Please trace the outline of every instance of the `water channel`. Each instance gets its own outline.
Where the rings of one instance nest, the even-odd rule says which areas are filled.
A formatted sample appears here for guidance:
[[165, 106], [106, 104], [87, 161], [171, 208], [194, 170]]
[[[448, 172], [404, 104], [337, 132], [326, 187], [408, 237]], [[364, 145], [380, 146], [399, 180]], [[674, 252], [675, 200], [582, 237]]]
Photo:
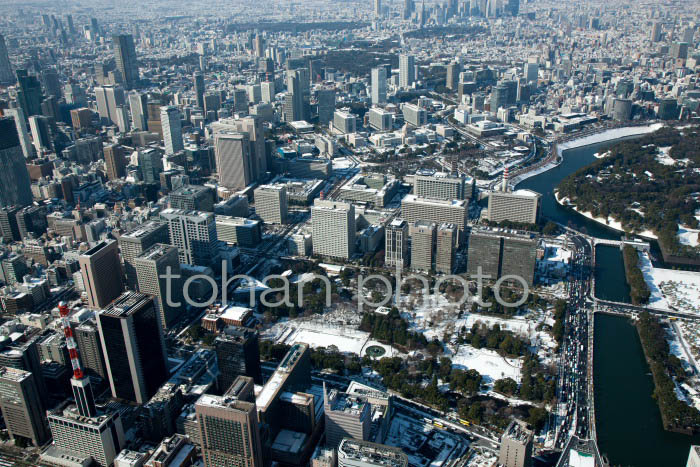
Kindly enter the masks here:
[[[688, 456], [689, 447], [693, 444], [700, 444], [700, 436], [692, 437], [668, 432], [663, 429], [658, 407], [652, 396], [653, 383], [636, 330], [629, 319], [597, 314], [595, 320], [594, 378], [598, 443], [601, 453], [608, 457], [612, 465], [619, 466], [652, 467], [667, 467], [684, 466]], [[620, 233], [558, 204], [553, 195], [553, 190], [564, 177], [595, 161], [594, 153], [603, 151], [613, 143], [609, 142], [564, 151], [564, 161], [557, 167], [522, 182], [516, 187], [530, 189], [542, 194], [542, 214], [548, 218], [595, 237], [610, 239], [620, 239]], [[599, 246], [596, 251], [596, 293], [598, 297], [616, 301], [629, 301], [629, 288], [625, 281], [621, 251], [615, 247]]]

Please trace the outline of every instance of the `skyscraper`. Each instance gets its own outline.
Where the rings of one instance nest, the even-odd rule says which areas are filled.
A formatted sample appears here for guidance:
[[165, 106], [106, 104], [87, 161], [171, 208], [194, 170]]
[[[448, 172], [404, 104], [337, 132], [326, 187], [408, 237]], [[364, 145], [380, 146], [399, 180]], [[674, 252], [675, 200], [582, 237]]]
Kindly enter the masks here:
[[5, 109], [4, 111], [7, 116], [12, 116], [15, 122], [22, 151], [25, 159], [31, 159], [34, 155], [34, 148], [31, 141], [27, 127], [27, 120], [22, 108], [18, 107], [13, 109]]
[[133, 127], [139, 130], [144, 131], [148, 131], [147, 116], [148, 118], [147, 95], [138, 93], [139, 92], [130, 92], [128, 97], [132, 120]]
[[166, 154], [173, 154], [184, 149], [184, 145], [182, 136], [181, 119], [179, 110], [174, 106], [163, 106], [161, 109], [161, 122]]
[[327, 200], [316, 199], [311, 209], [313, 249], [315, 254], [333, 258], [348, 259], [355, 253], [355, 210], [352, 204]]
[[4, 367], [0, 368], [0, 406], [5, 424], [10, 436], [14, 440], [20, 437], [30, 440], [36, 446], [42, 446], [49, 437], [49, 432], [44, 419], [44, 405], [37, 388], [37, 383], [33, 374], [26, 370]]
[[104, 153], [106, 173], [109, 180], [116, 180], [125, 176], [126, 174], [126, 160], [124, 154], [124, 149], [122, 146], [115, 144], [111, 144], [104, 147]]
[[372, 104], [380, 104], [386, 102], [386, 98], [387, 72], [384, 66], [371, 69], [371, 100]]
[[31, 183], [15, 122], [14, 118], [0, 118], [0, 206], [10, 206], [15, 205], [22, 206], [26, 206], [32, 203], [33, 199], [31, 188]]
[[161, 212], [161, 217], [168, 223], [170, 244], [178, 248], [180, 263], [201, 266], [211, 266], [214, 262], [218, 255], [218, 241], [215, 222], [215, 218], [213, 213], [197, 211], [188, 211], [169, 208]]
[[389, 267], [396, 267], [403, 268], [407, 263], [408, 239], [408, 224], [405, 220], [397, 218], [387, 225], [385, 231], [385, 265]]
[[78, 257], [85, 289], [88, 296], [89, 306], [94, 309], [102, 309], [119, 296], [123, 290], [123, 285], [120, 272], [120, 264], [116, 240], [105, 240]]
[[451, 224], [442, 224], [437, 227], [436, 236], [435, 261], [435, 269], [438, 273], [451, 274], [454, 266], [455, 245], [457, 244], [458, 231], [455, 225]]
[[168, 377], [167, 359], [160, 321], [153, 297], [135, 292], [126, 292], [97, 315], [97, 319], [102, 348], [104, 353], [110, 386], [113, 397], [144, 404], [155, 394]]
[[265, 224], [286, 224], [288, 211], [287, 198], [287, 192], [284, 184], [276, 184], [274, 185], [262, 185], [255, 190], [254, 195], [256, 213]]
[[154, 221], [149, 221], [120, 236], [118, 242], [125, 269], [127, 286], [132, 290], [137, 290], [138, 283], [135, 265], [135, 259], [152, 246], [158, 243], [168, 243], [168, 224]]
[[23, 109], [26, 116], [41, 115], [41, 103], [43, 99], [40, 83], [36, 76], [28, 74], [27, 70], [16, 70], [17, 80], [17, 101], [20, 107]]
[[424, 271], [429, 271], [433, 270], [433, 263], [434, 257], [433, 253], [435, 242], [436, 223], [432, 222], [420, 220], [410, 226], [411, 245], [411, 268], [415, 270]]
[[459, 82], [459, 76], [461, 69], [461, 64], [453, 62], [447, 65], [446, 76], [446, 87], [453, 91], [457, 90], [457, 86]]
[[299, 72], [302, 70], [287, 70], [287, 94], [283, 110], [283, 121], [288, 122], [304, 120], [305, 116], [304, 107], [303, 80], [303, 73]]
[[125, 104], [124, 92], [121, 86], [104, 85], [106, 86], [99, 86], [94, 88], [99, 116], [105, 123], [118, 124], [118, 116], [117, 107], [126, 105]]
[[371, 425], [371, 406], [367, 399], [338, 391], [334, 389], [328, 392], [324, 384], [323, 388], [324, 396], [325, 425], [326, 447], [337, 448], [344, 437], [359, 440], [369, 440]]
[[197, 108], [204, 109], [204, 98], [205, 88], [204, 77], [201, 72], [198, 72], [193, 75], [194, 87]]
[[382, 1], [380, 0], [374, 0], [374, 13], [376, 17], [381, 17], [382, 15]]
[[251, 149], [249, 136], [247, 134], [235, 132], [237, 133], [219, 133], [214, 135], [214, 141], [217, 171], [220, 185], [235, 190], [242, 190], [253, 182], [253, 163], [251, 155]]
[[89, 375], [96, 375], [105, 380], [107, 379], [107, 375], [105, 363], [96, 322], [93, 318], [83, 322], [74, 329], [74, 336], [78, 349], [82, 366]]
[[328, 124], [333, 119], [333, 115], [335, 111], [336, 92], [335, 89], [326, 88], [324, 89], [320, 89], [316, 91], [318, 110], [318, 120], [320, 124]]
[[258, 338], [257, 332], [244, 327], [234, 326], [228, 326], [216, 337], [215, 346], [219, 368], [218, 386], [221, 392], [225, 392], [239, 375], [252, 377], [256, 384], [262, 384]]
[[133, 89], [137, 84], [139, 80], [139, 75], [137, 59], [134, 42], [132, 35], [114, 35], [113, 40], [114, 52], [117, 68], [121, 74], [126, 88]]
[[29, 124], [36, 152], [41, 155], [46, 151], [50, 151], [53, 149], [53, 145], [51, 135], [49, 121], [48, 117], [40, 115], [35, 115], [30, 117], [29, 118]]
[[415, 71], [415, 60], [413, 56], [405, 54], [401, 54], [399, 58], [399, 83], [401, 88], [410, 88], [416, 80]]
[[234, 396], [216, 396], [205, 394], [200, 397], [195, 405], [195, 410], [203, 459], [205, 467], [243, 466], [250, 467], [263, 467], [263, 455], [256, 403], [242, 400]]
[[12, 66], [10, 61], [6, 44], [4, 37], [0, 33], [0, 84], [13, 84], [15, 77], [12, 70]]
[[164, 244], [155, 244], [135, 259], [134, 264], [136, 269], [139, 291], [153, 296], [157, 310], [160, 315], [160, 320], [164, 330], [168, 329], [179, 320], [181, 307], [172, 306], [168, 303], [181, 303], [182, 287], [179, 278], [172, 279], [169, 293], [166, 279], [161, 277], [169, 272], [174, 275], [180, 275], [180, 267], [178, 249], [172, 246]]

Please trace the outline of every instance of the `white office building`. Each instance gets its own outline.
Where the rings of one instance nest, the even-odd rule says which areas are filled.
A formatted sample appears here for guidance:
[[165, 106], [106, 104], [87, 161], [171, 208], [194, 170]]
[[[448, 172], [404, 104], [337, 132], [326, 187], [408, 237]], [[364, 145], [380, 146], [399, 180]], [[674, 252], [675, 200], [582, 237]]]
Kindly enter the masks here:
[[311, 210], [313, 250], [317, 255], [340, 259], [349, 259], [355, 252], [355, 210], [353, 205], [348, 203], [316, 199]]

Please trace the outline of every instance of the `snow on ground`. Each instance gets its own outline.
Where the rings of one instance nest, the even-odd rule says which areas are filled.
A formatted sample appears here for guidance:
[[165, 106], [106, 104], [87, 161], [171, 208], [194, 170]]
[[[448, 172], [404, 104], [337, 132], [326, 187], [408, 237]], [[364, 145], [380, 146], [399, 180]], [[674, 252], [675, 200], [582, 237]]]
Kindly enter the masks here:
[[611, 151], [607, 151], [603, 153], [594, 153], [594, 157], [599, 159], [607, 157], [611, 155]]
[[516, 359], [503, 357], [493, 350], [487, 349], [477, 349], [469, 345], [461, 345], [458, 351], [452, 358], [452, 366], [466, 370], [473, 369], [479, 372], [482, 376], [487, 384], [491, 384], [496, 380], [504, 378], [511, 378], [520, 384], [521, 378], [522, 359]]
[[332, 168], [335, 170], [342, 169], [346, 169], [354, 166], [354, 162], [351, 160], [347, 158], [334, 158], [332, 161]]
[[688, 313], [700, 313], [700, 272], [673, 270], [653, 267], [647, 254], [641, 254], [640, 259], [640, 267], [647, 283], [652, 293], [650, 300], [650, 306], [658, 308], [671, 309]]
[[671, 146], [665, 147], [658, 147], [659, 153], [656, 157], [656, 161], [664, 165], [675, 165], [677, 161], [672, 158], [669, 154]]
[[646, 254], [639, 254], [640, 259], [639, 266], [643, 274], [645, 280], [651, 292], [651, 295], [649, 301], [649, 306], [656, 308], [668, 309], [668, 304], [659, 287], [654, 283], [653, 276], [653, 270], [654, 268], [648, 255]]
[[700, 230], [692, 229], [684, 227], [679, 224], [678, 227], [678, 239], [681, 244], [696, 247], [700, 245], [698, 239], [700, 234]]
[[667, 334], [667, 340], [669, 344], [669, 352], [681, 360], [683, 367], [690, 376], [684, 384], [675, 383], [674, 390], [678, 398], [690, 405], [700, 408], [700, 398], [697, 389], [700, 385], [700, 380], [696, 371], [696, 363], [694, 358], [690, 353], [681, 331], [674, 322], [670, 330]]
[[[569, 198], [560, 199], [557, 193], [555, 191], [555, 199], [560, 205], [568, 207], [591, 220], [607, 226], [615, 230], [624, 231], [622, 224], [611, 216], [609, 216], [607, 220], [601, 217], [594, 217], [591, 212], [585, 212], [581, 211], [574, 205], [569, 204], [570, 202]], [[656, 234], [649, 230], [644, 230], [646, 231], [636, 233], [636, 235], [647, 238], [657, 239]]]
[[312, 348], [336, 346], [339, 351], [361, 355], [362, 350], [369, 339], [369, 333], [344, 327], [329, 326], [325, 328], [318, 323], [306, 323], [300, 323], [297, 328], [296, 323], [292, 323], [291, 327], [293, 331], [287, 335], [280, 343], [284, 343], [288, 345], [292, 345], [296, 343], [308, 343]]
[[558, 145], [557, 148], [560, 153], [565, 150], [604, 142], [620, 138], [642, 135], [656, 131], [664, 126], [661, 122], [647, 126], [629, 127], [611, 129], [592, 135], [577, 139], [572, 140]]

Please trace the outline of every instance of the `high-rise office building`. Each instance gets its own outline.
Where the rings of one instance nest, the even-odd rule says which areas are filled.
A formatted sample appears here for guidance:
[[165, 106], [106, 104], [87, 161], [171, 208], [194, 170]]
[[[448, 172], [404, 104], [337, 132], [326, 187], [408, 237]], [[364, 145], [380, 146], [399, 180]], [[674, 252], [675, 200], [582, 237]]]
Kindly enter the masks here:
[[119, 132], [123, 133], [127, 133], [131, 130], [131, 126], [129, 116], [129, 111], [125, 105], [121, 105], [116, 108], [117, 121], [117, 125]]
[[460, 200], [466, 200], [471, 199], [474, 191], [475, 183], [474, 179], [461, 176], [452, 175], [444, 172], [428, 173], [419, 173], [414, 176], [414, 193], [417, 197], [430, 199], [449, 200], [455, 199]]
[[409, 231], [411, 238], [411, 269], [418, 271], [430, 271], [434, 269], [433, 265], [434, 257], [433, 250], [434, 252], [436, 225], [434, 222], [419, 220], [411, 225]]
[[334, 113], [333, 122], [333, 126], [334, 130], [344, 134], [351, 134], [357, 131], [356, 127], [357, 123], [357, 117], [348, 110], [344, 109], [345, 110], [336, 110]]
[[153, 298], [147, 295], [134, 292], [125, 292], [102, 311], [97, 314], [97, 320], [112, 396], [117, 398], [144, 404], [155, 394], [168, 377], [168, 371], [164, 340], [159, 316]]
[[470, 277], [475, 277], [481, 267], [482, 274], [486, 276], [490, 276], [490, 279], [495, 280], [499, 277], [501, 253], [501, 237], [496, 234], [488, 232], [481, 232], [473, 230], [469, 236], [467, 272]]
[[333, 115], [335, 111], [336, 92], [335, 89], [324, 88], [316, 90], [316, 97], [318, 108], [318, 120], [320, 124], [327, 124], [333, 120]]
[[128, 97], [133, 127], [141, 131], [148, 131], [148, 116], [147, 95], [139, 93], [134, 91], [134, 92], [129, 93]]
[[0, 371], [0, 406], [5, 424], [10, 437], [14, 440], [21, 438], [29, 440], [36, 446], [42, 446], [50, 436], [44, 417], [44, 404], [39, 392], [34, 375], [28, 371], [16, 368], [1, 366]]
[[505, 467], [528, 467], [532, 465], [533, 433], [521, 421], [513, 420], [502, 435], [499, 456], [499, 464]]
[[53, 150], [53, 145], [50, 127], [49, 118], [42, 115], [37, 115], [29, 117], [29, 125], [31, 132], [34, 145], [36, 152], [40, 155]]
[[261, 440], [256, 403], [243, 400], [232, 395], [216, 396], [205, 394], [198, 399], [195, 405], [196, 418], [199, 429], [200, 446], [205, 467], [222, 467], [231, 466], [262, 467], [264, 461]]
[[408, 457], [400, 448], [349, 438], [344, 438], [340, 443], [337, 450], [337, 467], [408, 467]]
[[174, 106], [163, 106], [161, 109], [161, 122], [166, 155], [167, 154], [173, 154], [184, 149], [183, 139], [182, 135], [181, 118], [179, 110]]
[[168, 273], [180, 276], [180, 267], [178, 249], [172, 246], [164, 244], [155, 244], [136, 258], [134, 264], [136, 271], [139, 291], [153, 296], [163, 329], [167, 330], [180, 319], [179, 312], [183, 305], [175, 306], [174, 303], [182, 303], [182, 284], [179, 278], [172, 279], [168, 287], [167, 280], [162, 277]]
[[75, 340], [79, 351], [80, 361], [84, 370], [91, 376], [96, 375], [106, 381], [108, 377], [96, 321], [93, 319], [89, 319], [76, 326], [73, 331]]
[[405, 122], [415, 127], [419, 127], [427, 124], [428, 113], [426, 109], [423, 108], [416, 105], [407, 103], [402, 106], [402, 110]]
[[14, 118], [21, 148], [25, 159], [32, 159], [35, 153], [29, 134], [27, 123], [23, 109], [20, 107], [4, 110], [5, 114]]
[[214, 344], [216, 351], [219, 368], [219, 374], [217, 382], [220, 392], [225, 392], [238, 376], [250, 376], [258, 385], [263, 383], [261, 372], [257, 332], [247, 328], [236, 326], [227, 326], [217, 337]]
[[200, 72], [196, 72], [193, 76], [194, 87], [196, 103], [197, 107], [204, 110], [204, 96], [205, 90], [204, 75]]
[[381, 17], [382, 15], [382, 0], [374, 0], [374, 11], [375, 17]]
[[[534, 284], [534, 273], [536, 262], [536, 253], [537, 241], [526, 236], [508, 235], [472, 230], [470, 235], [467, 262], [467, 272], [469, 276], [476, 276], [480, 266], [483, 275], [488, 275], [490, 280], [495, 280], [505, 276], [517, 276], [530, 286]], [[516, 285], [522, 281], [515, 281]]]
[[25, 115], [28, 117], [35, 115], [41, 115], [41, 102], [43, 101], [43, 97], [40, 83], [36, 76], [28, 74], [27, 70], [16, 70], [17, 82], [17, 100], [19, 107], [23, 109]]
[[254, 190], [255, 209], [257, 214], [264, 223], [269, 224], [287, 224], [288, 204], [286, 186], [280, 183], [275, 185], [262, 185]]
[[125, 101], [123, 88], [120, 86], [105, 85], [103, 86], [94, 87], [99, 117], [105, 123], [118, 124], [118, 114], [117, 107], [125, 105]]
[[246, 89], [238, 88], [233, 90], [232, 94], [233, 94], [234, 107], [234, 111], [240, 113], [247, 114], [249, 109], [248, 93]]
[[0, 206], [26, 206], [32, 203], [33, 199], [30, 179], [22, 149], [15, 121], [13, 118], [0, 118]]
[[388, 131], [392, 129], [393, 123], [393, 113], [389, 112], [382, 108], [378, 107], [372, 107], [369, 112], [369, 123], [371, 127], [378, 131]]
[[42, 455], [42, 459], [51, 464], [51, 458], [62, 453], [64, 458], [68, 456], [92, 457], [93, 463], [101, 467], [108, 467], [113, 465], [114, 460], [126, 443], [120, 412], [107, 412], [86, 416], [80, 413], [75, 405], [63, 404], [48, 412], [47, 416], [53, 439], [53, 446]]
[[11, 84], [14, 82], [15, 78], [9, 58], [8, 52], [5, 40], [3, 35], [0, 35], [0, 84]]
[[453, 63], [448, 64], [446, 70], [446, 87], [453, 91], [457, 91], [457, 86], [459, 82], [459, 77], [461, 70], [461, 65], [458, 63], [451, 62]]
[[371, 101], [373, 105], [385, 103], [387, 98], [387, 72], [385, 67], [381, 66], [381, 67], [372, 68], [371, 73]]
[[326, 446], [336, 449], [344, 438], [350, 438], [365, 441], [369, 438], [371, 426], [371, 405], [367, 399], [363, 397], [347, 394], [334, 389], [328, 392], [324, 384], [323, 390], [324, 394], [325, 428]]
[[158, 243], [169, 243], [168, 224], [155, 221], [149, 221], [120, 236], [118, 241], [126, 275], [126, 283], [129, 289], [137, 291], [138, 283], [135, 265], [135, 259], [152, 246]]
[[254, 181], [253, 170], [254, 165], [252, 160], [250, 140], [248, 135], [243, 133], [217, 133], [214, 137], [214, 142], [216, 159], [217, 171], [219, 175], [219, 184], [224, 187], [234, 190], [242, 190]]
[[408, 233], [409, 227], [407, 222], [399, 218], [395, 218], [385, 227], [385, 265], [389, 267], [397, 267], [402, 268], [408, 265], [408, 260], [407, 256], [408, 248]]
[[2, 236], [5, 242], [19, 241], [21, 240], [16, 217], [21, 208], [17, 206], [3, 206], [0, 210], [0, 236]]
[[312, 237], [314, 253], [320, 256], [343, 259], [349, 259], [355, 253], [355, 210], [352, 204], [327, 200], [316, 199], [311, 209], [312, 229]]
[[500, 277], [507, 276], [516, 276], [523, 279], [530, 287], [534, 284], [534, 273], [536, 261], [536, 255], [537, 241], [526, 237], [504, 236], [503, 241], [501, 260]]
[[412, 15], [415, 10], [415, 7], [414, 0], [404, 0], [404, 4], [402, 12], [402, 19], [405, 20], [410, 20]]
[[283, 110], [283, 120], [286, 122], [305, 120], [304, 79], [304, 73], [300, 70], [287, 70], [287, 94]]
[[[257, 220], [249, 219], [242, 217], [235, 217], [216, 214], [216, 220], [217, 234], [220, 241], [248, 248], [254, 248], [261, 242], [261, 222]], [[2, 223], [2, 213], [0, 210], [0, 226]]]
[[117, 68], [121, 74], [122, 79], [127, 89], [133, 89], [138, 84], [139, 78], [139, 74], [138, 65], [135, 47], [132, 35], [121, 34], [123, 35], [113, 35], [113, 42], [115, 59]]
[[195, 210], [198, 211], [205, 211], [214, 212], [214, 193], [212, 189], [208, 187], [200, 185], [191, 185], [187, 184], [180, 187], [172, 191], [168, 196], [168, 203], [170, 208], [181, 209], [189, 211]]
[[415, 70], [415, 58], [411, 55], [401, 54], [399, 58], [399, 84], [401, 88], [411, 88], [416, 79]]
[[104, 147], [103, 151], [104, 153], [106, 174], [109, 180], [117, 180], [125, 176], [127, 163], [124, 153], [124, 149], [121, 145], [111, 144]]
[[122, 293], [123, 287], [117, 242], [109, 239], [99, 243], [94, 247], [79, 256], [79, 261], [84, 285], [88, 298], [88, 305], [94, 309], [101, 309], [105, 307]]
[[274, 102], [275, 96], [275, 86], [274, 81], [265, 81], [261, 83], [261, 98], [262, 102], [266, 103], [270, 103]]
[[435, 271], [439, 273], [451, 274], [454, 267], [455, 246], [457, 245], [458, 233], [456, 226], [449, 224], [442, 224], [437, 227], [436, 234], [435, 263]]
[[446, 223], [455, 224], [459, 230], [463, 230], [466, 223], [466, 219], [468, 214], [467, 203], [463, 200], [450, 200], [430, 199], [418, 197], [414, 195], [407, 195], [402, 200], [402, 216], [408, 223], [414, 223], [420, 220], [424, 220], [437, 223], [435, 224]]
[[539, 221], [540, 208], [541, 202], [541, 195], [530, 190], [521, 189], [513, 192], [501, 191], [493, 191], [489, 193], [488, 204], [488, 220], [492, 222], [499, 222], [506, 221], [522, 223], [535, 224]]
[[213, 213], [198, 211], [187, 211], [169, 208], [161, 212], [161, 216], [168, 224], [170, 244], [178, 248], [180, 263], [201, 266], [211, 266], [218, 256], [218, 240], [216, 231], [215, 218]]

